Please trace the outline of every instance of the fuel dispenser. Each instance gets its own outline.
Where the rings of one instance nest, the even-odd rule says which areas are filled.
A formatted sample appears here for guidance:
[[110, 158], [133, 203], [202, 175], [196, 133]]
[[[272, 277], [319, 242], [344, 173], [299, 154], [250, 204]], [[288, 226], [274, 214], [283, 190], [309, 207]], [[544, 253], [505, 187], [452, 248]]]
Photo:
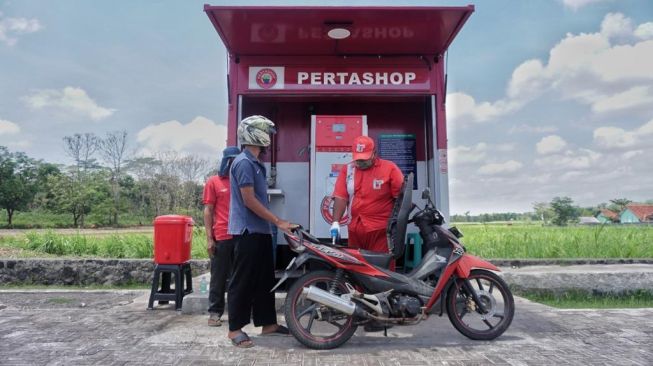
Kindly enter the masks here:
[[[351, 147], [354, 139], [358, 136], [367, 134], [367, 119], [365, 115], [353, 116], [343, 116], [313, 115], [311, 121], [311, 152], [310, 169], [311, 173], [310, 184], [310, 227], [312, 234], [319, 238], [328, 238], [331, 224], [333, 220], [332, 214], [333, 202], [332, 194], [341, 166], [352, 161], [352, 154]], [[346, 226], [350, 216], [346, 213], [341, 220], [341, 237], [345, 240], [348, 236]]]

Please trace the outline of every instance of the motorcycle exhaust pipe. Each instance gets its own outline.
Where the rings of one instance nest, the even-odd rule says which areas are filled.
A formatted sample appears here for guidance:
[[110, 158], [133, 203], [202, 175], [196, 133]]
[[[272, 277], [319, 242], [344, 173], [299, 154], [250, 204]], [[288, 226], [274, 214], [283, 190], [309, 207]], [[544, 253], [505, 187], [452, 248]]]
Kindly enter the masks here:
[[320, 289], [314, 286], [302, 288], [302, 296], [310, 300], [320, 304], [339, 311], [348, 315], [354, 315], [365, 317], [367, 313], [354, 303], [350, 301], [345, 300], [338, 296], [334, 295], [329, 292]]

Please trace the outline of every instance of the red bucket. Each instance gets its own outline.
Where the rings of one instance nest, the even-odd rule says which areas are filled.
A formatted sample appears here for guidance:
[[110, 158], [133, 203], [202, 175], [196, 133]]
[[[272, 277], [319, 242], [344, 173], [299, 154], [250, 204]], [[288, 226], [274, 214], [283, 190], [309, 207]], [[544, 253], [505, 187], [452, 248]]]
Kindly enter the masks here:
[[191, 217], [179, 215], [163, 215], [155, 218], [154, 223], [154, 261], [158, 264], [181, 264], [187, 262], [190, 258], [192, 239], [193, 220]]

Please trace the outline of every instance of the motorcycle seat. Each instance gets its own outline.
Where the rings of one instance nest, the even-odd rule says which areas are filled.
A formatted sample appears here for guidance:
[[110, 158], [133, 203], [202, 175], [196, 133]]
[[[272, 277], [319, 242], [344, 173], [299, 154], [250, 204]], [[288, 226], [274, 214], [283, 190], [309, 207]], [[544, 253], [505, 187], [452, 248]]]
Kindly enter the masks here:
[[381, 268], [388, 269], [390, 264], [393, 257], [391, 253], [382, 253], [365, 250], [360, 250], [361, 255], [371, 264]]

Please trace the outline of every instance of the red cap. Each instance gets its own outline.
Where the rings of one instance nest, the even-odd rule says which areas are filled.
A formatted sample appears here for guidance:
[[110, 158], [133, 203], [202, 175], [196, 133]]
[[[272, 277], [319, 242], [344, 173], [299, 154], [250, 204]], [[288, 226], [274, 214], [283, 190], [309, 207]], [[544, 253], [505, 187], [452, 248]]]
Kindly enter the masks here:
[[373, 139], [367, 136], [360, 136], [355, 138], [352, 147], [353, 156], [353, 160], [367, 160], [371, 158], [374, 151], [375, 144]]

